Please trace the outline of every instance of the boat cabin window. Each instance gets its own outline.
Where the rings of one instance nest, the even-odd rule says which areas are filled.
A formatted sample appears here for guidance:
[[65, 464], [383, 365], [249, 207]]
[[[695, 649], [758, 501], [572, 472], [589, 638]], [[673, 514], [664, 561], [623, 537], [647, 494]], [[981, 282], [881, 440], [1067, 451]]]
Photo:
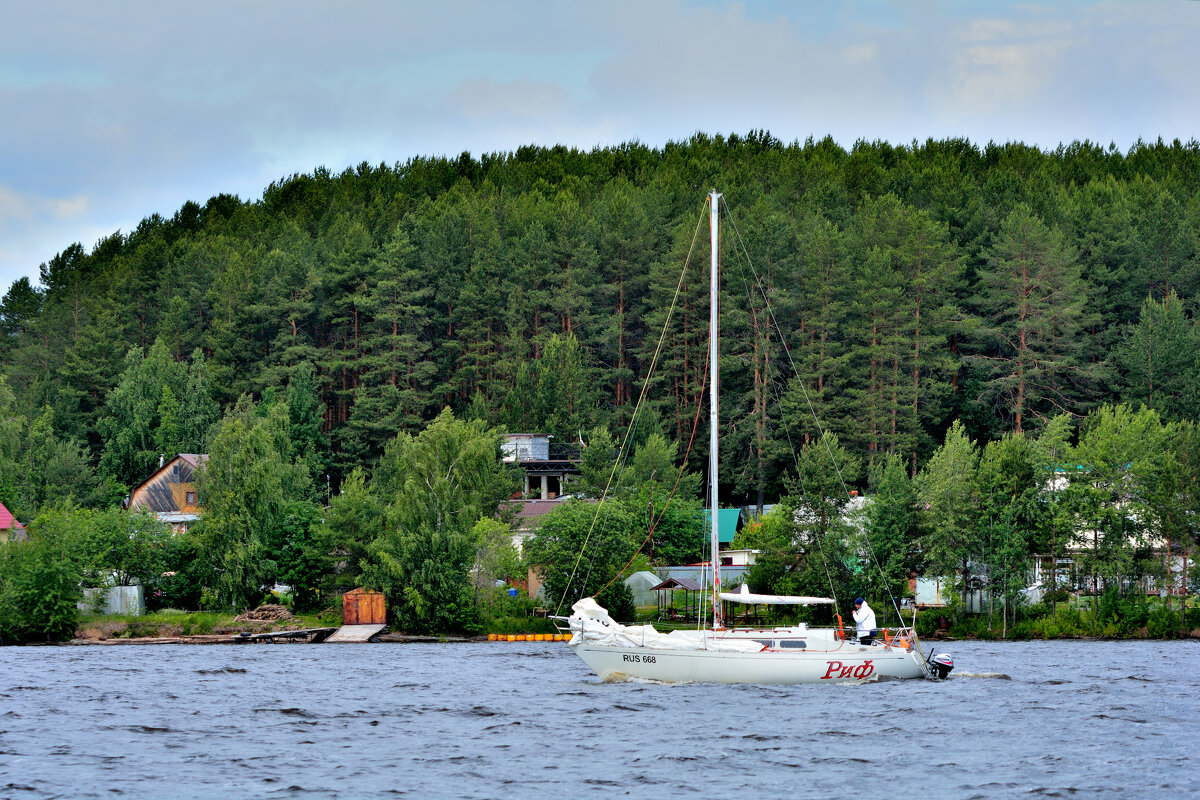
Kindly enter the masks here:
[[802, 640], [780, 640], [779, 645], [781, 648], [806, 649], [806, 642]]
[[767, 648], [772, 648], [772, 640], [768, 639], [762, 640], [764, 639], [755, 639], [756, 642], [762, 645]]

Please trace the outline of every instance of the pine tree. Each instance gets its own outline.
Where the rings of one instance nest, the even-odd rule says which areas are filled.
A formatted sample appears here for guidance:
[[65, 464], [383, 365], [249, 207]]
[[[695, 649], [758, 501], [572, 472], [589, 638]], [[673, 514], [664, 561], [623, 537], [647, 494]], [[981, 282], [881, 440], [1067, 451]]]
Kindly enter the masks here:
[[1011, 422], [1014, 432], [1023, 432], [1030, 418], [1042, 418], [1055, 411], [1076, 411], [1081, 407], [1074, 388], [1086, 385], [1088, 373], [1074, 345], [1086, 297], [1080, 279], [1080, 271], [1073, 252], [1058, 230], [1046, 227], [1027, 206], [1019, 206], [1005, 219], [996, 244], [989, 250], [987, 268], [979, 274], [979, 306], [985, 321], [977, 333], [985, 348], [975, 359], [989, 370], [985, 393], [995, 401], [997, 412]]
[[1195, 419], [1200, 413], [1200, 328], [1186, 317], [1180, 298], [1171, 290], [1160, 302], [1148, 296], [1142, 304], [1138, 324], [1129, 327], [1112, 355], [1123, 399], [1144, 404], [1157, 410], [1169, 419]]

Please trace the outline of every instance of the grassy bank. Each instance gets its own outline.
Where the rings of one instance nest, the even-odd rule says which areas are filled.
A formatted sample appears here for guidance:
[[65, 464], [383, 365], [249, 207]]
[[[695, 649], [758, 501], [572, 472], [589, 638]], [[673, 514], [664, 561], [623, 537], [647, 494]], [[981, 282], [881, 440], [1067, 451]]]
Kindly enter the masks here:
[[98, 640], [129, 638], [162, 638], [184, 636], [239, 633], [244, 631], [261, 632], [292, 630], [340, 625], [340, 619], [333, 621], [323, 614], [299, 614], [288, 620], [260, 621], [238, 621], [234, 613], [205, 611], [189, 612], [167, 609], [139, 616], [82, 614], [76, 626], [76, 638]]

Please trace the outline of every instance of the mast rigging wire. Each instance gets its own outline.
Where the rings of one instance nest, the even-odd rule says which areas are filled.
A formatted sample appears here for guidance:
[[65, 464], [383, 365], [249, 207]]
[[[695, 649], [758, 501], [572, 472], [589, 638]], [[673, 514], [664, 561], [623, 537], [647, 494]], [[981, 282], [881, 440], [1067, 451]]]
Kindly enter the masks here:
[[560, 611], [563, 603], [568, 595], [570, 586], [577, 572], [580, 561], [594, 531], [602, 507], [612, 483], [624, 460], [628, 458], [628, 450], [631, 436], [638, 413], [644, 403], [666, 336], [667, 331], [679, 299], [687, 272], [704, 218], [704, 211], [709, 203], [706, 198], [689, 248], [661, 334], [627, 428], [625, 436], [599, 501], [589, 529], [566, 584], [555, 611], [556, 616]]
[[[753, 264], [729, 206], [726, 200], [724, 208], [747, 263], [754, 277], [756, 287], [763, 298], [766, 312], [775, 327], [792, 371], [796, 378], [826, 451], [847, 497], [851, 496], [840, 467], [833, 454], [823, 428], [793, 358], [759, 275]], [[883, 583], [896, 613], [897, 618], [902, 624], [903, 620], [897, 601], [887, 585], [886, 576], [870, 541], [869, 534], [865, 539], [870, 556], [883, 579]]]

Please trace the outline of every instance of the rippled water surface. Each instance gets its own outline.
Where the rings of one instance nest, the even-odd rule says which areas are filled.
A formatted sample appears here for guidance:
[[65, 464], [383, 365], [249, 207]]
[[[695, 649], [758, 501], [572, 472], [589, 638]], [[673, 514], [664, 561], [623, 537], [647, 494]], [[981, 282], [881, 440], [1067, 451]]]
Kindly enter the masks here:
[[1200, 644], [1192, 642], [1082, 643], [960, 643], [946, 645], [958, 665], [952, 679], [940, 684], [914, 681], [842, 686], [778, 687], [601, 683], [563, 644], [307, 645], [57, 647], [0, 649], [0, 797], [462, 797], [694, 796], [701, 797], [1200, 797], [1197, 738], [1200, 703]]

